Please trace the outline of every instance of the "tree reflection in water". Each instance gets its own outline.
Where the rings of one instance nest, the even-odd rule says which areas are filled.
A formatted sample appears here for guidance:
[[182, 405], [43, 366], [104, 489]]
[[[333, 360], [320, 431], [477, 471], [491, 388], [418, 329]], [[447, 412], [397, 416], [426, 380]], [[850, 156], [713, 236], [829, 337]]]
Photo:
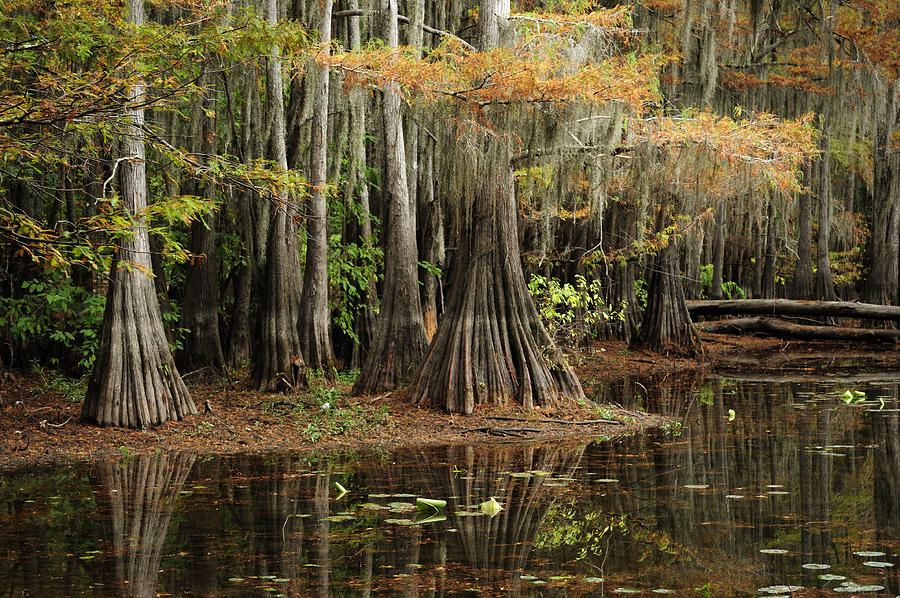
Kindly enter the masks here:
[[100, 491], [97, 496], [98, 505], [108, 510], [109, 514], [103, 525], [105, 539], [113, 551], [105, 551], [93, 566], [94, 583], [102, 595], [138, 597], [156, 596], [161, 559], [171, 517], [179, 495], [195, 459], [193, 455], [179, 454], [174, 456], [162, 455], [133, 457], [117, 462], [104, 462], [99, 467]]

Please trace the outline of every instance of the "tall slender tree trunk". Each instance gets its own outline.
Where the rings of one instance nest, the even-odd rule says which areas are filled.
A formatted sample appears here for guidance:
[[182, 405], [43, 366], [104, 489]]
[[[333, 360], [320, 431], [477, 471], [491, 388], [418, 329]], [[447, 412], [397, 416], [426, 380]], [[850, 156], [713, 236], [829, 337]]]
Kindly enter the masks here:
[[[298, 213], [286, 191], [282, 190], [273, 198], [275, 203], [268, 238], [264, 309], [261, 315], [260, 343], [253, 373], [253, 385], [259, 390], [297, 389], [306, 386], [304, 364], [297, 324], [300, 310], [300, 264], [297, 231]], [[276, 44], [270, 54], [267, 75], [267, 93], [272, 122], [272, 147], [276, 164], [283, 170], [287, 169], [280, 48]], [[267, 0], [267, 19], [272, 26], [278, 23], [277, 0]]]
[[[82, 411], [82, 418], [102, 425], [148, 427], [196, 413], [196, 408], [178, 372], [166, 338], [153, 282], [149, 275], [151, 271], [149, 235], [140, 213], [146, 207], [147, 187], [143, 126], [145, 113], [140, 107], [144, 100], [145, 86], [139, 79], [128, 92], [130, 107], [127, 111], [129, 123], [122, 142], [123, 158], [120, 168], [120, 186], [122, 205], [133, 220], [133, 236], [122, 241], [112, 263], [105, 313], [94, 373], [89, 383]], [[144, 21], [143, 0], [129, 0], [130, 21], [139, 27]]]
[[[328, 234], [326, 189], [328, 108], [330, 68], [326, 65], [321, 65], [316, 68], [311, 144], [310, 171], [311, 194], [307, 219], [307, 243], [302, 300], [300, 311], [300, 343], [309, 367], [323, 372], [330, 380], [334, 375], [334, 358], [331, 334], [331, 320], [328, 305], [328, 283], [327, 260]], [[320, 36], [323, 52], [327, 52], [331, 39], [331, 19], [333, 0], [324, 0]]]
[[875, 135], [873, 146], [873, 179], [871, 195], [872, 215], [869, 248], [870, 274], [867, 282], [866, 295], [868, 301], [873, 303], [892, 304], [900, 302], [898, 272], [898, 252], [900, 248], [900, 193], [894, 180], [896, 165], [892, 163], [890, 148], [892, 134], [900, 118], [900, 100], [896, 99], [900, 91], [900, 79], [884, 90], [885, 97], [877, 99], [885, 104], [876, 116]]
[[[383, 89], [383, 109], [389, 202], [385, 250], [385, 281], [371, 347], [353, 389], [354, 394], [368, 394], [392, 389], [410, 378], [427, 346], [427, 342], [418, 289], [416, 236], [407, 178], [399, 85], [395, 82], [387, 82]], [[386, 17], [385, 38], [390, 47], [398, 47], [397, 14], [397, 0], [381, 0], [381, 12]]]
[[832, 194], [830, 160], [827, 126], [820, 141], [821, 155], [818, 162], [817, 175], [816, 179], [818, 191], [818, 225], [816, 238], [817, 250], [815, 285], [816, 298], [820, 300], [835, 300], [835, 294], [829, 254], [832, 202]]
[[[814, 285], [814, 274], [811, 261], [812, 257], [811, 247], [812, 243], [811, 214], [811, 198], [809, 193], [804, 190], [800, 194], [798, 204], [798, 220], [797, 261], [795, 266], [792, 291], [793, 299], [812, 299]], [[806, 169], [805, 181], [809, 184], [809, 169]]]
[[[369, 249], [374, 248], [374, 243], [369, 196], [369, 184], [364, 167], [367, 163], [365, 139], [366, 131], [366, 95], [363, 89], [355, 87], [349, 93], [350, 131], [350, 161], [346, 195], [349, 199], [355, 196], [359, 206], [359, 240]], [[351, 356], [350, 368], [357, 369], [361, 367], [373, 337], [378, 303], [375, 272], [371, 272], [364, 284], [363, 297], [364, 304], [354, 324], [354, 331], [359, 341], [354, 346]], [[348, 23], [349, 31], [350, 47], [352, 51], [360, 50], [361, 44], [359, 16], [351, 16]], [[359, 0], [350, 0], [350, 10], [359, 10]]]
[[765, 249], [764, 263], [761, 289], [763, 298], [775, 298], [775, 280], [777, 253], [777, 240], [775, 232], [775, 209], [773, 204], [770, 200], [767, 206], [766, 217], [766, 226]]
[[[435, 148], [433, 142], [426, 140], [424, 166], [422, 170], [422, 183], [420, 187], [420, 207], [418, 213], [421, 220], [419, 242], [421, 250], [420, 254], [423, 261], [436, 267], [443, 267], [444, 239], [442, 204], [435, 196], [434, 179], [434, 166]], [[441, 291], [441, 280], [437, 274], [430, 272], [420, 274], [422, 278], [422, 296], [423, 314], [426, 336], [430, 342], [436, 332]]]
[[[190, 371], [210, 368], [212, 373], [221, 371], [226, 366], [220, 338], [218, 311], [219, 304], [215, 233], [219, 216], [217, 211], [211, 211], [204, 221], [197, 221], [192, 224], [190, 250], [196, 256], [187, 272], [181, 320], [181, 328], [189, 330], [183, 348], [178, 357], [180, 365]], [[206, 83], [213, 88], [202, 101], [205, 105], [202, 130], [202, 155], [211, 156], [216, 155], [216, 122], [215, 113], [218, 101], [217, 77], [211, 81], [212, 77], [208, 75]], [[216, 199], [216, 187], [210, 180], [202, 183], [203, 197], [210, 201]]]
[[724, 294], [723, 289], [723, 277], [726, 239], [726, 203], [724, 200], [719, 202], [716, 212], [715, 223], [715, 235], [713, 255], [713, 266], [712, 287], [710, 293], [711, 299], [722, 299]]

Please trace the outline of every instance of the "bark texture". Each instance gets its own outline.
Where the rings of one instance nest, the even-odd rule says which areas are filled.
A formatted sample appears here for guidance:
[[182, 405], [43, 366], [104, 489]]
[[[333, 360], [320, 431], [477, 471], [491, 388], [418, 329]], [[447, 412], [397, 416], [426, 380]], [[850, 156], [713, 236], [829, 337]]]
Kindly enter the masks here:
[[668, 245], [657, 254], [648, 285], [648, 301], [641, 328], [636, 340], [637, 345], [648, 347], [660, 353], [668, 353], [695, 355], [702, 355], [703, 351], [699, 336], [691, 320], [687, 309], [678, 266], [678, 257], [677, 238], [673, 237], [669, 241]]
[[[410, 378], [424, 353], [427, 343], [422, 311], [419, 301], [415, 220], [411, 208], [405, 161], [405, 153], [399, 86], [396, 82], [388, 82], [383, 89], [383, 107], [389, 201], [385, 256], [385, 281], [371, 347], [353, 389], [353, 394], [369, 394], [395, 388]], [[398, 45], [396, 0], [381, 0], [381, 8], [388, 16], [385, 40], [391, 48]]]
[[[327, 250], [328, 246], [327, 205], [325, 190], [327, 166], [327, 142], [329, 83], [330, 69], [326, 64], [316, 67], [310, 162], [310, 174], [311, 194], [307, 219], [307, 238], [306, 261], [303, 282], [303, 299], [300, 312], [300, 339], [301, 347], [310, 368], [321, 370], [330, 379], [334, 374], [334, 358], [331, 334], [331, 322], [328, 300]], [[323, 4], [323, 14], [320, 26], [320, 41], [325, 49], [331, 42], [331, 17], [333, 0], [325, 0]]]
[[472, 220], [462, 231], [451, 290], [448, 295], [444, 314], [421, 367], [410, 387], [410, 397], [416, 404], [430, 403], [439, 405], [451, 412], [472, 413], [477, 405], [516, 402], [526, 408], [550, 407], [566, 399], [574, 400], [585, 398], [581, 386], [562, 354], [553, 344], [540, 319], [525, 284], [518, 243], [513, 173], [508, 169], [493, 169], [494, 176], [486, 176], [472, 207]]
[[[196, 413], [196, 408], [178, 372], [166, 338], [153, 281], [149, 275], [151, 271], [149, 235], [146, 226], [140, 218], [134, 217], [133, 235], [122, 242], [112, 265], [100, 342], [93, 375], [89, 383], [81, 414], [84, 419], [98, 424], [131, 427], [148, 427]], [[144, 119], [143, 109], [128, 109], [130, 124], [122, 142], [123, 158], [120, 168], [120, 188], [123, 207], [133, 216], [146, 207], [147, 189], [144, 140], [142, 127]], [[141, 0], [130, 0], [131, 21], [137, 25], [143, 24], [143, 6]], [[139, 106], [143, 101], [145, 89], [143, 82], [138, 82], [129, 91], [129, 102]]]
[[[258, 390], [275, 391], [281, 389], [297, 390], [306, 386], [305, 369], [297, 325], [300, 306], [300, 268], [296, 209], [284, 192], [274, 197], [276, 205], [269, 228], [264, 309], [261, 318], [259, 346], [253, 372], [253, 384]], [[287, 156], [284, 132], [283, 90], [281, 69], [280, 50], [276, 45], [269, 59], [267, 89], [273, 121], [272, 145], [276, 164], [287, 171]], [[271, 25], [277, 22], [277, 0], [268, 0], [268, 18]]]

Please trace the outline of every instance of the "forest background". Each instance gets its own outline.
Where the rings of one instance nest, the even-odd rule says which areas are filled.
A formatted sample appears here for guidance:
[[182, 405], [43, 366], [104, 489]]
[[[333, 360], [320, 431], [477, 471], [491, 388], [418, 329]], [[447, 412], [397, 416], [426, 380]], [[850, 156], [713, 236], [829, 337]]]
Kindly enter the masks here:
[[250, 383], [260, 391], [303, 389], [309, 372], [333, 381], [339, 370], [359, 370], [353, 392], [374, 393], [406, 385], [410, 400], [468, 414], [478, 405], [514, 401], [531, 408], [584, 397], [559, 345], [612, 336], [659, 350], [698, 354], [703, 350], [684, 305], [685, 298], [784, 297], [898, 303], [900, 251], [900, 135], [900, 8], [892, 0], [689, 0], [628, 3], [423, 0], [250, 2], [8, 0], [0, 10], [0, 342], [0, 356], [7, 366], [51, 367], [89, 378], [83, 416], [98, 423], [142, 427], [185, 416], [197, 409], [178, 372], [217, 373], [250, 365]]

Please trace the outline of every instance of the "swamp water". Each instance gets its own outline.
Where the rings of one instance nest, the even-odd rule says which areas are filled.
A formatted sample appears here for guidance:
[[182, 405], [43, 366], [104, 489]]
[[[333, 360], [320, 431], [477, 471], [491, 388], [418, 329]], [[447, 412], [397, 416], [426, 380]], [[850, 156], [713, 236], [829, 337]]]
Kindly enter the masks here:
[[[900, 593], [900, 545], [900, 387], [877, 376], [871, 381], [740, 381], [723, 377], [644, 393], [640, 407], [677, 417], [683, 424], [650, 434], [588, 443], [533, 443], [321, 455], [219, 456], [165, 455], [0, 473], [0, 596], [332, 596], [604, 596], [668, 594], [682, 596], [894, 596]], [[416, 509], [416, 497], [446, 500], [444, 508]], [[493, 516], [479, 505], [492, 496], [504, 507]], [[840, 398], [844, 390], [864, 391], [847, 399]]]

